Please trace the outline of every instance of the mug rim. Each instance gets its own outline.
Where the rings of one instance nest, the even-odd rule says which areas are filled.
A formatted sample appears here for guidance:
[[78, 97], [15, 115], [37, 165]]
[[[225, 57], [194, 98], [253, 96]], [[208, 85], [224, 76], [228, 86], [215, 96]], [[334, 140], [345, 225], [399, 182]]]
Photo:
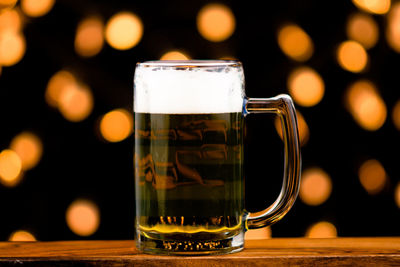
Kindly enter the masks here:
[[136, 63], [137, 67], [161, 67], [184, 68], [209, 68], [218, 67], [216, 68], [225, 67], [242, 67], [242, 63], [238, 60], [217, 60], [211, 59], [203, 60], [199, 60], [153, 60], [141, 62]]

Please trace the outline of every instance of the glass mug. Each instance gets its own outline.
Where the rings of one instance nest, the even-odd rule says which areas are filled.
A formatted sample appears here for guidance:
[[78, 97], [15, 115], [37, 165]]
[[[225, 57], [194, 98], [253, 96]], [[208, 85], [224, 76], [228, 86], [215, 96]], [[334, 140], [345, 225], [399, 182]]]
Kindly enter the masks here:
[[[242, 65], [239, 61], [209, 60], [189, 60], [187, 61], [150, 61], [137, 64], [134, 79], [134, 132], [135, 136], [134, 153], [134, 167], [136, 202], [136, 245], [141, 252], [156, 254], [191, 255], [224, 254], [240, 251], [244, 246], [244, 234], [246, 230], [268, 226], [280, 220], [291, 208], [298, 194], [301, 163], [296, 114], [291, 98], [285, 94], [270, 98], [247, 98], [244, 93], [244, 75]], [[243, 145], [243, 122], [246, 115], [252, 113], [275, 113], [280, 116], [282, 124], [285, 155], [283, 185], [277, 200], [269, 207], [261, 212], [249, 213], [244, 208]]]

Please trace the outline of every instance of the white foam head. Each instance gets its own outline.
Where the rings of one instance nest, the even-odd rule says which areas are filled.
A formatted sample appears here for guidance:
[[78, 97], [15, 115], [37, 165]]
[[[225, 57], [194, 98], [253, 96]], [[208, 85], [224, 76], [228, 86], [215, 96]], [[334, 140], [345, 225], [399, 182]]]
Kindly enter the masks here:
[[244, 93], [244, 76], [242, 67], [240, 63], [236, 61], [221, 61], [217, 60], [209, 61], [151, 61], [138, 64], [135, 71], [134, 84], [134, 111], [145, 113], [182, 114], [226, 113], [231, 112], [241, 112], [243, 103]]

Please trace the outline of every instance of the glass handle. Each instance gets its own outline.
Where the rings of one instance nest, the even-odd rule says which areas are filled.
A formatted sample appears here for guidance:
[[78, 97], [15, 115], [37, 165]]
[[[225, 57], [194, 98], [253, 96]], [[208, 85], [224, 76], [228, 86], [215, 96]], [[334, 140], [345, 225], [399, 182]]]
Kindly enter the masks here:
[[273, 204], [265, 210], [258, 212], [250, 213], [246, 219], [246, 229], [255, 229], [268, 226], [280, 220], [290, 209], [293, 205], [297, 197], [299, 189], [300, 181], [301, 165], [300, 148], [298, 135], [297, 118], [292, 99], [287, 95], [283, 94], [272, 98], [245, 98], [244, 103], [244, 115], [255, 113], [275, 113], [280, 117], [281, 121], [284, 145], [284, 167], [283, 182], [280, 194]]

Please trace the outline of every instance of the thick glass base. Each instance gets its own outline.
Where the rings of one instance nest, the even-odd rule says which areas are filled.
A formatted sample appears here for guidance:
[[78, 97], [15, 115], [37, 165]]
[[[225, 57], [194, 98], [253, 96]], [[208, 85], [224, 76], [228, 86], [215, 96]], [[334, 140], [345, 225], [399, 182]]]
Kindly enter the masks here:
[[196, 238], [196, 239], [191, 238], [186, 234], [160, 234], [156, 237], [150, 236], [143, 232], [139, 231], [136, 243], [138, 249], [143, 252], [150, 254], [173, 255], [192, 256], [226, 254], [242, 251], [244, 247], [244, 235], [242, 231], [235, 236], [224, 239], [207, 239], [209, 240]]

